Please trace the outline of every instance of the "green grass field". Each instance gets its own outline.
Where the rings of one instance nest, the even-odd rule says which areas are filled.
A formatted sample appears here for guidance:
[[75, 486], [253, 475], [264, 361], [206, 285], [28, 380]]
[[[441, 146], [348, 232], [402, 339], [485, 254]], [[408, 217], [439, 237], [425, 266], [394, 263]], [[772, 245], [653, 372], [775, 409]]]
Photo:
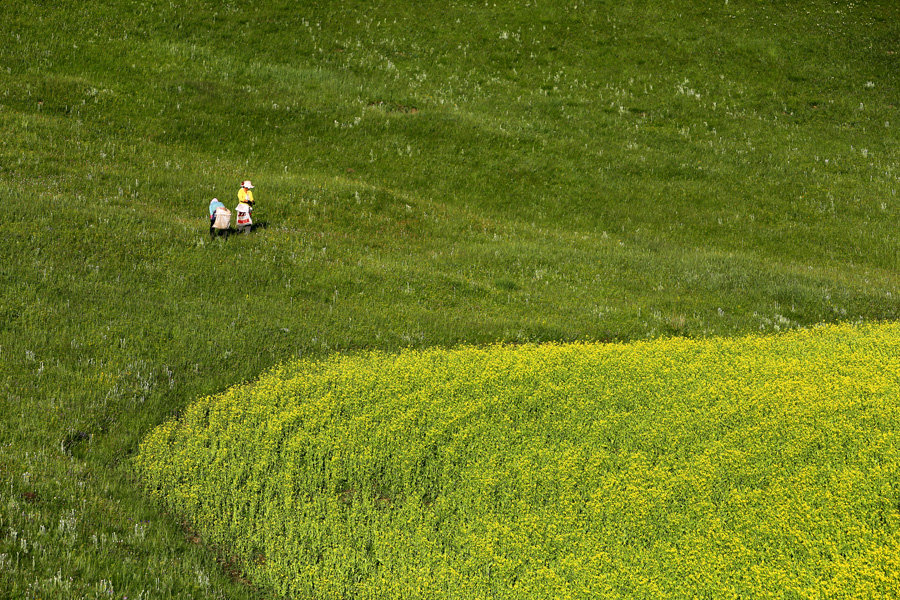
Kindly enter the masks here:
[[[898, 92], [900, 71], [900, 9], [895, 2], [491, 2], [124, 2], [7, 2], [0, 4], [5, 33], [0, 49], [0, 260], [0, 598], [259, 598], [270, 593], [247, 582], [229, 547], [219, 547], [143, 491], [130, 459], [148, 432], [198, 399], [250, 380], [285, 360], [353, 351], [552, 341], [625, 341], [673, 336], [701, 338], [775, 332], [822, 323], [896, 320], [900, 311]], [[213, 195], [234, 207], [238, 182], [254, 180], [260, 229], [247, 237], [209, 240], [204, 213]]]

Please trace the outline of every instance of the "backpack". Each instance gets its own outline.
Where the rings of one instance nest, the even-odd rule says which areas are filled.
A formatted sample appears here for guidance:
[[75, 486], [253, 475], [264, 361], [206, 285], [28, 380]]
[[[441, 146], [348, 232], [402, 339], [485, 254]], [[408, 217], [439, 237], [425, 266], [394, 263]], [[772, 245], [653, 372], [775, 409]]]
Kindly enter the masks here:
[[216, 208], [215, 216], [215, 220], [213, 226], [216, 229], [228, 229], [230, 226], [231, 217], [231, 213], [228, 209], [223, 207]]

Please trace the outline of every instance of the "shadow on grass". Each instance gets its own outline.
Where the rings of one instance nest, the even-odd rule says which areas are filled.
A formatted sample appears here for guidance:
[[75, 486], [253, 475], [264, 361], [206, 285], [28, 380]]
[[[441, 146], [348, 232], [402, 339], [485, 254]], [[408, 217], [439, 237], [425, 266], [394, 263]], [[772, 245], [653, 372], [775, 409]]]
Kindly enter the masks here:
[[243, 231], [234, 227], [230, 227], [226, 229], [215, 229], [210, 234], [211, 239], [223, 238], [226, 239], [234, 235], [240, 235], [254, 232], [261, 229], [263, 230], [268, 227], [268, 221], [263, 221], [261, 222], [252, 224], [249, 230]]

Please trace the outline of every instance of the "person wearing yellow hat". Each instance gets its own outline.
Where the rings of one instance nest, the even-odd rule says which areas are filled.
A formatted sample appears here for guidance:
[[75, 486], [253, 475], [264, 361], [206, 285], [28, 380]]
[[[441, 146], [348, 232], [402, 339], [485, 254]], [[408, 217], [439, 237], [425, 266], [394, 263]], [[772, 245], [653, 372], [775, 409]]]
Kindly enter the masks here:
[[254, 204], [254, 200], [252, 190], [254, 187], [249, 179], [242, 182], [241, 187], [238, 191], [238, 195], [239, 203], [243, 203], [249, 206], [251, 212]]

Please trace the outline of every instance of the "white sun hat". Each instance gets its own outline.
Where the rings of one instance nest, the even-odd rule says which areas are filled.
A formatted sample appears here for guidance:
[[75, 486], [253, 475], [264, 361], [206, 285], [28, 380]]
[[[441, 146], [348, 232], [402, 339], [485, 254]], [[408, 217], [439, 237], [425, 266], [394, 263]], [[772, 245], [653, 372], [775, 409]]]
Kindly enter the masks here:
[[246, 180], [242, 182], [242, 187], [249, 189], [253, 189], [255, 187], [251, 184], [250, 180]]

